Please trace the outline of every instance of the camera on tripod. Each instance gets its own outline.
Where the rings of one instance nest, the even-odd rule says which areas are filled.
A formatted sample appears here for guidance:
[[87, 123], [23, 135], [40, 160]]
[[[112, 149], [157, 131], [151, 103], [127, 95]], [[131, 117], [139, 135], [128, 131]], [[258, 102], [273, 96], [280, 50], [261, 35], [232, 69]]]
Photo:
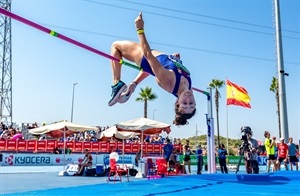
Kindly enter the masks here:
[[249, 135], [252, 135], [253, 133], [250, 127], [248, 126], [245, 126], [241, 127], [242, 138], [241, 136], [242, 143], [240, 147], [240, 149], [247, 150], [245, 151], [249, 151], [251, 150], [251, 146], [250, 146], [248, 141]]
[[250, 137], [253, 133], [250, 127], [248, 126], [242, 126], [241, 128], [242, 138], [241, 136], [242, 143], [239, 149], [240, 151], [240, 158], [237, 166], [236, 173], [239, 171], [240, 163], [241, 165], [241, 160], [244, 159], [245, 161], [246, 170], [248, 174], [253, 173], [258, 174], [259, 172], [258, 164], [256, 158], [254, 158], [256, 153], [255, 149], [253, 148], [252, 150], [252, 141], [249, 141]]
[[248, 126], [245, 126], [241, 127], [242, 138], [240, 139], [246, 142], [247, 141], [248, 141], [249, 134], [250, 135], [254, 134], [253, 133], [250, 127]]

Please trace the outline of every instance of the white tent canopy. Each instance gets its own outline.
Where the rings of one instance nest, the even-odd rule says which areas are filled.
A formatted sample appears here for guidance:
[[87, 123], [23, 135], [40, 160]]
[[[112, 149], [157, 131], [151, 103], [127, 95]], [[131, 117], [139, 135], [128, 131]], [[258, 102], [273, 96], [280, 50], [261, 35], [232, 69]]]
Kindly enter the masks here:
[[116, 123], [116, 128], [120, 131], [135, 132], [139, 132], [145, 134], [155, 134], [160, 133], [163, 131], [170, 133], [171, 131], [170, 127], [171, 125], [157, 121], [152, 120], [147, 118], [142, 118], [139, 118], [127, 121], [121, 122], [117, 124]]
[[49, 125], [43, 126], [29, 130], [29, 133], [31, 133], [35, 135], [40, 135], [47, 134], [51, 136], [51, 137], [58, 138], [71, 135], [75, 133], [92, 130], [96, 131], [100, 131], [99, 130], [97, 127], [82, 125], [69, 122], [65, 121], [61, 121], [63, 122], [54, 123]]
[[129, 139], [135, 137], [135, 136], [140, 135], [140, 133], [128, 132], [125, 131], [121, 132], [117, 130], [116, 126], [113, 126], [107, 129], [102, 132], [101, 133], [99, 139], [102, 140], [108, 139], [112, 137], [114, 137], [118, 139]]

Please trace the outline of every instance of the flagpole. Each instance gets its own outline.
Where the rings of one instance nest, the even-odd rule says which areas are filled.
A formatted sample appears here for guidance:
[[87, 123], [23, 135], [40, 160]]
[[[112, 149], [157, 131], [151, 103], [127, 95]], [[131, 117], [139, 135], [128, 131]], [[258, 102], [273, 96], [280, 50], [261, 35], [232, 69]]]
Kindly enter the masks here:
[[[228, 140], [228, 110], [227, 99], [228, 95], [227, 94], [227, 89], [226, 92], [226, 104], [225, 102], [226, 106], [226, 127], [227, 131], [226, 129], [227, 133], [227, 140], [226, 138], [227, 146], [227, 153], [229, 153]], [[227, 76], [226, 78], [226, 89], [227, 87]]]
[[227, 140], [226, 138], [227, 146], [227, 153], [229, 153], [229, 148], [228, 135], [228, 107], [226, 104], [226, 120], [227, 124], [226, 122], [227, 130]]

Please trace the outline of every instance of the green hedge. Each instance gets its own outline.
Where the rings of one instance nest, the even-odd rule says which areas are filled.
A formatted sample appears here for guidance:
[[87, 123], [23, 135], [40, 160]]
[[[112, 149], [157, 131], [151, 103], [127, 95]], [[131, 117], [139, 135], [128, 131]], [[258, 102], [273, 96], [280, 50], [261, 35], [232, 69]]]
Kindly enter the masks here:
[[[237, 156], [227, 156], [226, 159], [227, 160], [227, 164], [238, 164], [239, 158], [241, 157]], [[191, 155], [191, 165], [197, 165], [197, 162], [196, 155]], [[203, 160], [204, 164], [207, 164], [207, 156], [203, 156]], [[180, 155], [180, 163], [183, 163], [183, 159], [184, 155]], [[244, 159], [242, 159], [241, 164], [242, 165], [244, 165]], [[216, 159], [216, 163], [218, 163], [219, 162], [217, 156]]]

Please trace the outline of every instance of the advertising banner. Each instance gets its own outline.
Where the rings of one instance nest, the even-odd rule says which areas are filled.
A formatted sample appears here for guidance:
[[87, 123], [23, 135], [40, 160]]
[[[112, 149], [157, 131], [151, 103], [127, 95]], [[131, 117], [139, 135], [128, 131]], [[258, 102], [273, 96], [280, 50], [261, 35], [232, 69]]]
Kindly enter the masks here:
[[[135, 164], [135, 155], [129, 154], [131, 155], [126, 154], [125, 153], [123, 157], [123, 155], [119, 155], [119, 160], [118, 158], [117, 164]], [[103, 154], [101, 155], [97, 155], [97, 164], [104, 164], [104, 160], [107, 156], [109, 160], [109, 154]], [[108, 164], [107, 162], [106, 164]]]
[[[56, 166], [65, 164], [66, 165], [68, 164], [79, 163], [83, 161], [84, 155], [82, 154], [66, 154], [65, 156], [62, 154], [54, 154], [50, 156], [54, 157], [53, 158], [52, 165]], [[96, 164], [96, 159], [93, 155], [93, 164]]]
[[[239, 161], [240, 157], [241, 156], [227, 156], [226, 159], [227, 164], [232, 165], [237, 165]], [[265, 156], [258, 156], [258, 164], [261, 165], [266, 165], [267, 160]], [[197, 165], [197, 162], [196, 155], [191, 155], [191, 165]], [[207, 156], [203, 156], [203, 163], [204, 165], [207, 164]], [[183, 163], [184, 155], [180, 155], [180, 162]], [[239, 165], [245, 165], [244, 160], [242, 157], [241, 164]], [[218, 164], [218, 157], [216, 157], [216, 164]]]
[[24, 140], [16, 140], [17, 142], [17, 151], [24, 151], [22, 152], [26, 151], [26, 149], [27, 145], [26, 147], [27, 142]]
[[3, 156], [3, 158], [2, 165], [11, 166], [51, 166], [52, 164], [52, 155], [38, 154], [8, 154], [4, 153]]
[[[47, 166], [60, 165], [76, 164], [82, 162], [83, 158], [84, 158], [84, 154], [65, 154], [67, 155], [59, 154], [33, 154], [23, 153], [25, 154], [19, 153], [16, 154], [12, 153], [3, 153], [2, 163], [0, 162], [2, 166]], [[135, 164], [135, 155], [131, 154], [124, 154], [124, 157], [121, 153], [117, 162], [119, 164]], [[104, 164], [104, 158], [109, 156], [109, 154], [97, 154], [99, 155], [92, 154], [93, 160], [93, 165], [98, 164]], [[239, 156], [227, 156], [227, 165], [237, 165], [240, 158]], [[258, 165], [267, 165], [267, 160], [266, 156], [258, 156]], [[191, 165], [197, 165], [196, 155], [191, 155]], [[203, 164], [206, 165], [207, 163], [207, 158], [205, 155], [203, 158]], [[183, 162], [184, 155], [179, 155], [180, 161], [182, 164]], [[241, 165], [244, 165], [244, 160], [242, 157]], [[216, 156], [216, 164], [218, 164], [218, 159]]]
[[[64, 154], [66, 155], [60, 154], [29, 154], [25, 153], [25, 154], [20, 153], [16, 154], [11, 153], [3, 153], [3, 156], [2, 163], [0, 162], [2, 166], [57, 166], [65, 164], [65, 165], [72, 164], [77, 164], [83, 161], [84, 155], [85, 154]], [[119, 158], [117, 162], [119, 164], [135, 164], [135, 155], [129, 154], [131, 155], [125, 154], [124, 155], [119, 155]], [[92, 154], [93, 159], [92, 163], [94, 164], [92, 165], [100, 164], [104, 164], [104, 159], [105, 157], [109, 157], [109, 154], [102, 154], [98, 155]]]

